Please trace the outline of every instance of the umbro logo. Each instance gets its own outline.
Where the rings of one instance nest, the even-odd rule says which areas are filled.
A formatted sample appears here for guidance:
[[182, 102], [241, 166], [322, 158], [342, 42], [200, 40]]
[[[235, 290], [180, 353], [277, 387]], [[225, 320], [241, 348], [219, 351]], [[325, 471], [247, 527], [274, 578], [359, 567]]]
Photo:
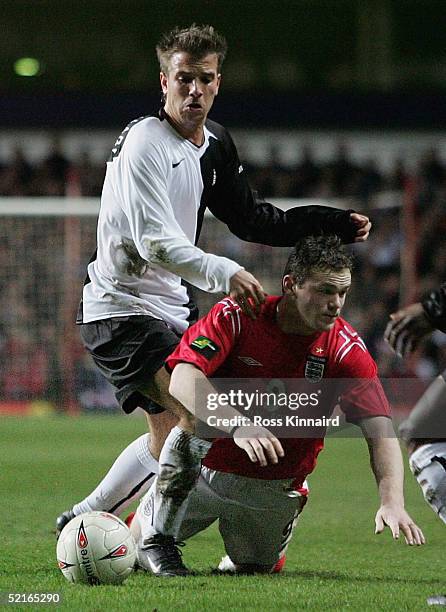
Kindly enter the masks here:
[[238, 359], [247, 365], [252, 366], [262, 366], [264, 365], [253, 358], [248, 356], [246, 357], [242, 356], [238, 356]]
[[172, 168], [175, 168], [179, 166], [182, 161], [184, 161], [184, 158], [183, 158], [177, 162], [176, 163], [172, 162]]

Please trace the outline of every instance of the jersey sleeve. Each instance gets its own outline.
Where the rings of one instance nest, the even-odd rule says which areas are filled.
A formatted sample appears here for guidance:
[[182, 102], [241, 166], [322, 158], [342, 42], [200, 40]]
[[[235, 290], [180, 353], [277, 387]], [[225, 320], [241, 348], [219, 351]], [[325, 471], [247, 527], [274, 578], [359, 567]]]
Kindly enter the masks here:
[[228, 226], [232, 233], [244, 240], [274, 246], [294, 246], [299, 239], [309, 235], [326, 234], [337, 234], [346, 243], [353, 242], [356, 234], [356, 229], [350, 219], [351, 212], [330, 207], [316, 205], [296, 207], [284, 211], [263, 200], [249, 185], [235, 146], [228, 132], [224, 130], [222, 137], [224, 141], [225, 153], [224, 167], [221, 176], [217, 177], [216, 187], [208, 207], [214, 215]]
[[143, 137], [144, 133], [135, 126], [129, 133], [120, 153], [112, 162], [115, 171], [117, 196], [128, 221], [132, 238], [140, 256], [146, 261], [161, 267], [183, 278], [200, 289], [210, 292], [229, 292], [229, 279], [242, 268], [239, 264], [227, 258], [206, 253], [192, 244], [177, 223], [168, 194], [167, 181], [171, 169], [168, 157], [161, 143], [154, 144], [146, 141]]
[[351, 335], [345, 331], [344, 340], [337, 349], [335, 360], [338, 369], [337, 376], [342, 379], [340, 383], [340, 406], [345, 415], [348, 422], [356, 423], [362, 419], [377, 416], [391, 417], [391, 409], [378, 375], [376, 363], [371, 356], [362, 340], [355, 331]]
[[173, 370], [176, 365], [182, 362], [191, 363], [201, 370], [208, 377], [213, 375], [224, 362], [233, 348], [240, 334], [242, 317], [239, 307], [228, 298], [215, 305], [206, 316], [202, 318], [185, 332], [178, 346], [165, 362], [169, 370]]
[[446, 283], [443, 283], [439, 288], [429, 293], [422, 301], [423, 308], [429, 320], [434, 327], [446, 333]]

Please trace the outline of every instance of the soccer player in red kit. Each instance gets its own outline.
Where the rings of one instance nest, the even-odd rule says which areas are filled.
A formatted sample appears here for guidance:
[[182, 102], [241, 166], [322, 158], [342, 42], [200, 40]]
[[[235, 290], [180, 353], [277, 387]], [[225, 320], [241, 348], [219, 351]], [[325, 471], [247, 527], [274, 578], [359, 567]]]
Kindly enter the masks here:
[[[387, 525], [396, 539], [402, 531], [408, 544], [424, 544], [423, 534], [404, 509], [403, 488], [403, 470], [400, 449], [392, 428], [389, 406], [377, 375], [377, 367], [358, 334], [340, 315], [351, 281], [352, 259], [337, 237], [320, 237], [301, 239], [289, 259], [283, 280], [283, 296], [268, 297], [258, 317], [254, 320], [245, 315], [238, 304], [227, 298], [218, 303], [208, 314], [185, 332], [179, 345], [167, 360], [167, 367], [172, 371], [170, 393], [196, 416], [201, 397], [217, 396], [211, 379], [237, 378], [288, 379], [317, 382], [326, 379], [355, 379], [355, 384], [345, 384], [340, 396], [340, 406], [348, 420], [359, 425], [368, 443], [372, 467], [378, 486], [381, 503], [375, 518], [377, 534]], [[179, 513], [178, 538], [186, 539], [217, 520], [232, 567], [239, 571], [271, 571], [283, 554], [291, 536], [293, 526], [306, 500], [306, 478], [314, 469], [318, 454], [323, 447], [324, 430], [315, 437], [286, 437], [279, 440], [272, 431], [237, 420], [241, 414], [233, 406], [218, 406], [219, 428], [232, 435], [215, 439], [204, 460], [198, 483]], [[150, 524], [153, 511], [153, 486], [138, 508], [134, 531], [138, 536], [138, 560], [142, 567], [156, 573], [157, 561], [150, 546], [145, 546], [145, 526]], [[319, 417], [331, 417], [338, 395], [312, 411]], [[234, 420], [242, 426], [231, 427]]]

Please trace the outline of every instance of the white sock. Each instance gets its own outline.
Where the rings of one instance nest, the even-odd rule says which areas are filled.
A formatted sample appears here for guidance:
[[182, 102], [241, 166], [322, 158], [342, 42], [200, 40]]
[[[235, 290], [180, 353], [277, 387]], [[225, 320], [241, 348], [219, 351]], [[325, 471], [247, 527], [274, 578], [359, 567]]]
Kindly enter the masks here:
[[201, 461], [211, 447], [211, 443], [199, 438], [175, 425], [167, 437], [160, 455], [158, 476], [140, 507], [142, 515], [142, 523], [141, 527], [143, 540], [147, 539], [158, 533], [177, 537], [181, 523], [187, 507], [188, 498], [196, 483], [201, 467]]
[[110, 512], [117, 515], [121, 514], [131, 503], [135, 499], [139, 499], [148, 491], [158, 472], [159, 466], [158, 462], [152, 455], [149, 449], [150, 434], [143, 434], [129, 445], [118, 457], [106, 475], [93, 492], [82, 501], [74, 505], [73, 510], [75, 515], [94, 510], [100, 510]]

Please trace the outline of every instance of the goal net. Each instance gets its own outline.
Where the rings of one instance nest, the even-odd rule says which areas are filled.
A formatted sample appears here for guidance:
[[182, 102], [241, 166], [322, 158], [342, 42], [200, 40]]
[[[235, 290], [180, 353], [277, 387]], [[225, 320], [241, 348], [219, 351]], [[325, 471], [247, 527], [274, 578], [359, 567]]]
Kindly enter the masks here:
[[[88, 261], [96, 247], [96, 220], [100, 201], [93, 198], [0, 198], [0, 292], [1, 298], [0, 321], [0, 349], [2, 360], [0, 375], [0, 412], [33, 412], [51, 409], [74, 412], [81, 410], [112, 410], [116, 408], [113, 389], [103, 378], [81, 345], [75, 321]], [[200, 247], [207, 251], [231, 257], [260, 278], [268, 292], [275, 293], [280, 291], [280, 278], [289, 249], [277, 249], [243, 242], [235, 238], [224, 225], [211, 216], [206, 216]], [[194, 296], [202, 313], [206, 312], [221, 296], [196, 290]]]

